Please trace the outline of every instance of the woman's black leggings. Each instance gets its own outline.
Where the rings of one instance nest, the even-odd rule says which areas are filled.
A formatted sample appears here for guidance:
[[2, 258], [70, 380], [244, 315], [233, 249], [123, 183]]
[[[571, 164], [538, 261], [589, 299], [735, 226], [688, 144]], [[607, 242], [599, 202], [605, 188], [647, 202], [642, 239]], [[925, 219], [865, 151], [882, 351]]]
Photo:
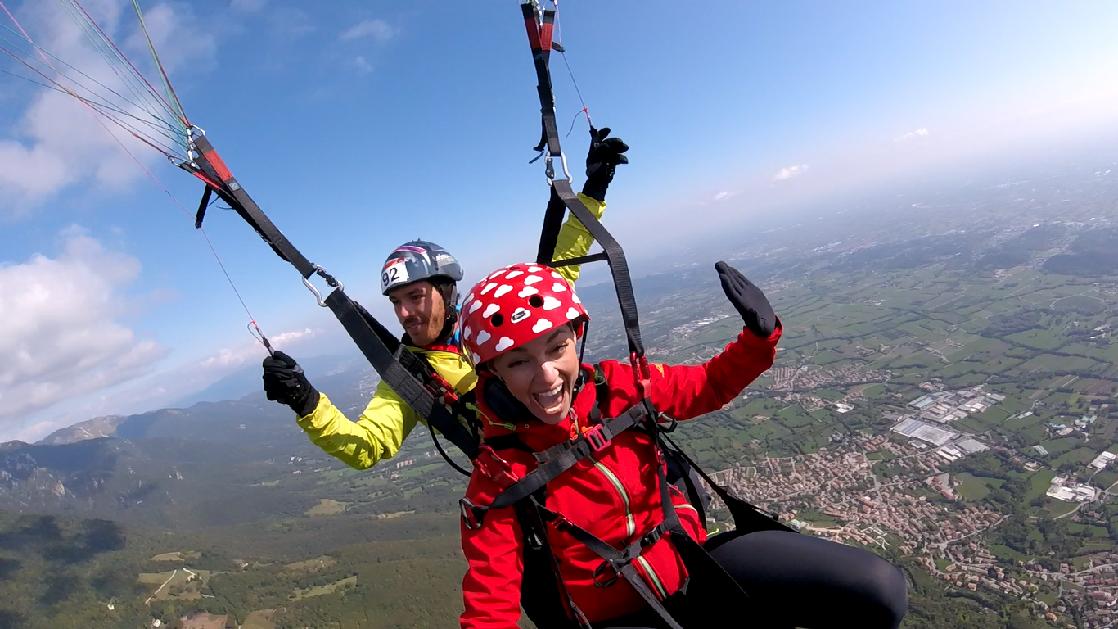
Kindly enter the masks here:
[[[869, 551], [802, 534], [779, 531], [762, 531], [739, 536], [729, 533], [712, 537], [705, 546], [712, 556], [749, 594], [747, 609], [728, 608], [730, 601], [704, 600], [699, 582], [693, 581], [682, 599], [673, 601], [673, 613], [680, 610], [684, 627], [859, 627], [869, 629], [896, 629], [905, 613], [907, 606], [907, 587], [903, 572]], [[602, 628], [657, 627], [661, 624], [651, 609], [640, 614], [605, 623]]]

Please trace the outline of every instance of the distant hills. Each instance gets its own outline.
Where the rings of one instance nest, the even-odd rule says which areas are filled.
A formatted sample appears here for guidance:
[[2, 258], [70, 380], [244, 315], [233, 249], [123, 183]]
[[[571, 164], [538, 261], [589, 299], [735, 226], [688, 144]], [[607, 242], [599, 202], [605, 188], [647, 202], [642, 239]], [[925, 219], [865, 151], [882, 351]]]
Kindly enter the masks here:
[[113, 436], [119, 424], [126, 420], [126, 416], [114, 415], [99, 417], [84, 421], [55, 431], [38, 442], [39, 445], [63, 445], [91, 439]]
[[[132, 523], [171, 528], [183, 528], [244, 521], [267, 514], [268, 509], [251, 512], [278, 492], [262, 486], [288, 470], [293, 459], [340, 466], [310, 443], [294, 421], [290, 410], [255, 393], [236, 400], [197, 403], [184, 409], [162, 409], [133, 415], [97, 417], [54, 432], [36, 444], [10, 442], [0, 445], [0, 510], [112, 518]], [[377, 382], [370, 369], [335, 369], [329, 374], [315, 379], [339, 406], [356, 417]], [[290, 499], [295, 514], [314, 504], [315, 500]]]

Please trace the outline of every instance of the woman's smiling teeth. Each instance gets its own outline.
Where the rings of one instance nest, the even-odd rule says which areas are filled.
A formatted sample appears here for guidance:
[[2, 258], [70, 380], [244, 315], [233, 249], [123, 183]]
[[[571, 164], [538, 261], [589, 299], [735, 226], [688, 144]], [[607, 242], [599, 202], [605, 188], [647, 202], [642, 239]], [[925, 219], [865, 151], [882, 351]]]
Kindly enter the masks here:
[[560, 406], [563, 400], [563, 394], [564, 386], [561, 381], [553, 389], [546, 391], [537, 393], [533, 393], [533, 397], [536, 403], [544, 410], [548, 412], [555, 412], [555, 407]]

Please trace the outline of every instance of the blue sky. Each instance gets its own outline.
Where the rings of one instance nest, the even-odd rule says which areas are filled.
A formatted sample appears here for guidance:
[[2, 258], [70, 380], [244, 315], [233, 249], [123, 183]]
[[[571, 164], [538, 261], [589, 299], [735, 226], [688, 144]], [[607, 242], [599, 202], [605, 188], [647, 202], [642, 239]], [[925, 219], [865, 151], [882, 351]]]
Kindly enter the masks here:
[[[1117, 5], [1103, 2], [767, 3], [562, 2], [561, 35], [596, 124], [613, 127], [631, 146], [632, 164], [619, 170], [605, 221], [637, 256], [726, 225], [745, 227], [759, 213], [851, 195], [935, 169], [965, 168], [1114, 127], [1118, 119]], [[304, 253], [344, 280], [353, 295], [391, 319], [374, 287], [381, 260], [394, 245], [420, 235], [458, 253], [472, 281], [496, 265], [531, 256], [547, 192], [540, 164], [528, 165], [540, 129], [534, 76], [516, 1], [466, 3], [249, 0], [140, 3], [189, 117], [205, 130], [241, 182]], [[145, 410], [169, 403], [264, 355], [245, 330], [247, 318], [191, 221], [200, 185], [152, 152], [136, 152], [177, 201], [170, 200], [79, 105], [7, 74], [0, 74], [0, 316], [0, 439], [34, 440], [57, 427], [97, 415]], [[313, 302], [296, 275], [233, 214], [211, 209], [206, 229], [264, 332], [297, 357], [343, 348], [337, 323]], [[43, 46], [79, 66], [96, 58], [75, 38], [59, 2], [4, 2]], [[88, 0], [83, 3], [138, 64], [147, 60], [128, 1]], [[552, 64], [564, 129], [579, 108], [559, 56]], [[565, 142], [577, 180], [586, 146], [585, 122]], [[0, 45], [26, 53], [12, 33], [3, 32]], [[5, 58], [0, 70], [19, 69]]]

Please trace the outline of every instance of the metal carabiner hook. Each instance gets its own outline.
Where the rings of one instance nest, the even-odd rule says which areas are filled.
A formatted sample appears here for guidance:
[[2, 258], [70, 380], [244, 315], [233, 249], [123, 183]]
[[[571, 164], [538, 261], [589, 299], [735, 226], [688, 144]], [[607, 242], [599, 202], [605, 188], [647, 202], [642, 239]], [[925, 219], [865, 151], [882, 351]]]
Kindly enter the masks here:
[[[327, 272], [321, 266], [314, 264], [312, 266], [314, 274], [318, 275], [324, 279], [330, 286], [342, 291], [344, 291], [344, 285]], [[328, 307], [318, 289], [311, 283], [307, 277], [303, 277], [303, 283], [314, 296], [319, 306], [324, 307]]]

